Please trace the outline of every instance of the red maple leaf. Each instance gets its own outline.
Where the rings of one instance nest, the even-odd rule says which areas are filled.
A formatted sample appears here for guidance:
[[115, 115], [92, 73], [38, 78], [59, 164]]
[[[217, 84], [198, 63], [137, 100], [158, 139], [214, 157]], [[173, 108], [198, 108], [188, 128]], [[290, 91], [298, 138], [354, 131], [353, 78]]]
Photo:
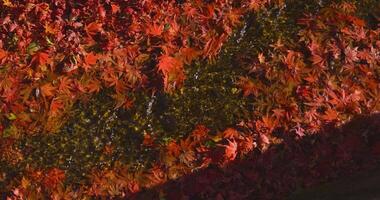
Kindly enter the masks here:
[[259, 88], [257, 84], [256, 84], [251, 80], [247, 77], [240, 77], [240, 79], [237, 84], [238, 84], [240, 88], [241, 88], [243, 92], [243, 96], [245, 96], [245, 97], [253, 94], [253, 95], [257, 97], [259, 94]]
[[148, 178], [150, 181], [150, 183], [148, 184], [155, 185], [165, 182], [166, 178], [166, 176], [163, 170], [158, 165], [154, 165], [149, 171], [151, 172], [148, 174]]
[[64, 108], [64, 103], [62, 101], [55, 99], [53, 99], [50, 105], [50, 112], [52, 116], [54, 116], [58, 114], [58, 112]]
[[73, 81], [69, 78], [65, 76], [63, 76], [60, 80], [60, 85], [59, 83], [58, 89], [59, 91], [64, 93], [69, 94], [71, 89], [72, 89], [72, 83]]
[[197, 125], [195, 129], [192, 131], [191, 136], [197, 141], [199, 141], [207, 137], [207, 135], [209, 131], [209, 130], [206, 126], [202, 125]]
[[337, 119], [339, 115], [338, 112], [332, 109], [328, 109], [322, 117], [322, 119], [326, 120], [327, 121], [333, 121]]
[[163, 33], [164, 27], [162, 25], [156, 24], [150, 24], [152, 25], [147, 25], [146, 32], [149, 35], [155, 36], [159, 36]]
[[164, 81], [165, 91], [170, 91], [177, 86], [181, 85], [182, 84], [184, 80], [183, 63], [177, 58], [166, 55], [162, 55], [159, 59], [158, 67], [158, 71], [160, 71], [164, 76]]
[[89, 24], [86, 27], [86, 31], [88, 35], [92, 36], [96, 34], [102, 30], [102, 25], [101, 23], [93, 22]]
[[153, 146], [154, 142], [154, 140], [152, 136], [150, 135], [152, 134], [145, 133], [144, 136], [143, 145], [148, 147]]
[[49, 58], [49, 55], [47, 53], [43, 52], [40, 52], [36, 53], [33, 57], [31, 61], [31, 64], [35, 64], [34, 63], [38, 65], [45, 65], [47, 62]]
[[97, 55], [93, 53], [90, 53], [86, 55], [85, 59], [85, 63], [89, 65], [95, 65], [98, 59], [98, 56]]
[[57, 168], [52, 168], [54, 169], [49, 170], [46, 174], [43, 180], [45, 187], [50, 188], [55, 188], [59, 185], [58, 184], [62, 183], [65, 178], [65, 173], [64, 171]]
[[240, 135], [238, 131], [236, 129], [232, 128], [227, 128], [223, 133], [223, 137], [227, 139], [234, 139], [239, 137]]
[[189, 5], [191, 4], [186, 4], [184, 7], [184, 14], [187, 18], [188, 21], [190, 18], [194, 18], [197, 14], [199, 14], [197, 9], [192, 6]]
[[169, 143], [166, 148], [167, 148], [168, 153], [171, 154], [171, 155], [176, 157], [180, 155], [180, 150], [181, 152], [180, 146], [175, 142], [173, 141]]
[[238, 145], [236, 141], [234, 140], [232, 140], [232, 141], [228, 139], [227, 142], [228, 140], [228, 145], [220, 145], [225, 147], [225, 152], [224, 156], [226, 160], [231, 161], [235, 159], [237, 155], [237, 151]]
[[94, 93], [98, 93], [99, 92], [101, 88], [101, 84], [99, 80], [95, 79], [91, 79], [87, 85], [86, 86], [88, 92], [92, 93], [96, 92]]
[[182, 48], [181, 50], [180, 48], [181, 57], [183, 58], [183, 62], [186, 64], [190, 64], [192, 60], [193, 61], [196, 58], [202, 53], [193, 48]]

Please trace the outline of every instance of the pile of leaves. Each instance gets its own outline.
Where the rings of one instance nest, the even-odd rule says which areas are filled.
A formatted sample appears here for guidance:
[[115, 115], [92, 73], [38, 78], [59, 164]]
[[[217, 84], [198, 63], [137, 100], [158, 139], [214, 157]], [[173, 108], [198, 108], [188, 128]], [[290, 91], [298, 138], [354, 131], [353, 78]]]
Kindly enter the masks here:
[[[197, 58], [206, 57], [211, 59], [217, 55], [221, 46], [246, 10], [257, 9], [267, 2], [219, 1], [207, 2], [194, 0], [189, 2], [167, 1], [159, 3], [154, 1], [133, 1], [115, 3], [87, 1], [82, 3], [67, 3], [56, 1], [50, 4], [19, 4], [4, 0], [3, 7], [9, 17], [2, 21], [4, 32], [13, 34], [12, 39], [4, 33], [1, 40], [3, 44], [1, 53], [0, 90], [3, 99], [1, 119], [4, 139], [2, 146], [7, 146], [25, 130], [30, 131], [40, 129], [51, 131], [59, 127], [61, 113], [79, 99], [84, 100], [100, 90], [110, 88], [117, 106], [128, 109], [132, 104], [129, 94], [140, 89], [155, 90], [160, 89], [171, 92], [184, 82], [184, 66]], [[203, 169], [224, 168], [232, 161], [245, 157], [253, 150], [268, 157], [246, 161], [258, 167], [268, 167], [263, 174], [253, 172], [227, 178], [232, 181], [246, 177], [253, 182], [271, 177], [268, 165], [273, 155], [281, 154], [282, 148], [265, 153], [271, 145], [288, 144], [306, 136], [316, 134], [327, 124], [334, 126], [342, 124], [357, 114], [368, 114], [379, 111], [380, 87], [380, 27], [368, 27], [365, 21], [355, 16], [355, 5], [351, 3], [340, 3], [324, 8], [317, 14], [308, 15], [298, 21], [302, 27], [294, 43], [284, 43], [280, 40], [246, 65], [247, 74], [236, 83], [241, 88], [242, 98], [252, 99], [254, 118], [220, 132], [211, 132], [206, 125], [199, 125], [186, 137], [178, 141], [172, 141], [165, 145], [156, 143], [154, 135], [145, 134], [142, 146], [160, 149], [159, 158], [150, 170], [130, 171], [127, 165], [117, 161], [113, 167], [93, 170], [87, 184], [65, 183], [65, 172], [57, 168], [41, 170], [27, 167], [23, 176], [10, 181], [8, 188], [10, 199], [37, 199], [47, 197], [55, 199], [81, 199], [87, 197], [135, 197], [137, 192]], [[338, 141], [336, 164], [341, 159], [344, 166], [350, 158], [349, 153], [366, 146], [368, 142], [360, 142], [365, 136], [361, 135]], [[290, 180], [286, 173], [281, 172], [284, 176], [281, 183], [261, 184], [247, 193], [257, 190], [285, 195], [291, 185], [282, 184]], [[189, 187], [182, 195], [201, 191], [202, 198], [215, 193], [207, 187], [199, 188]], [[8, 161], [18, 162], [22, 157], [18, 152], [7, 150], [2, 155]], [[327, 141], [315, 147], [314, 156], [329, 155]], [[312, 167], [332, 172], [331, 162], [317, 160]], [[219, 199], [238, 196], [232, 193], [214, 194]], [[32, 31], [44, 27], [45, 35], [33, 35]], [[301, 173], [300, 178], [311, 177], [317, 179], [324, 176]], [[370, 144], [371, 152], [377, 155], [379, 144]], [[107, 147], [104, 154], [112, 154], [112, 147]], [[39, 19], [31, 23], [26, 19]], [[206, 177], [215, 176], [219, 173], [212, 173]], [[261, 198], [273, 198], [262, 194]], [[310, 165], [302, 169], [307, 172]], [[158, 195], [164, 198], [164, 191]], [[304, 159], [301, 155], [295, 159]]]
[[[380, 114], [356, 117], [351, 121], [339, 128], [328, 126], [316, 134], [306, 136], [299, 140], [286, 140], [282, 144], [272, 146], [265, 152], [254, 151], [248, 154], [242, 159], [238, 159], [221, 168], [213, 166], [200, 170], [188, 175], [146, 191], [141, 192], [134, 197], [138, 199], [196, 199], [284, 199], [296, 190], [306, 187], [316, 186], [321, 183], [361, 172], [370, 172], [378, 167], [380, 159]], [[371, 194], [365, 190], [363, 194], [357, 194], [359, 198], [374, 195], [378, 198], [379, 193]], [[318, 191], [298, 199], [314, 198]], [[347, 188], [346, 184], [340, 187]], [[336, 198], [331, 195], [327, 198]], [[347, 181], [348, 185], [353, 184]], [[289, 199], [294, 199], [294, 195]]]
[[1, 12], [0, 31], [0, 99], [1, 103], [0, 128], [3, 137], [17, 138], [24, 133], [31, 134], [38, 132], [55, 132], [62, 124], [62, 118], [66, 111], [78, 100], [87, 100], [92, 94], [108, 89], [115, 100], [115, 107], [128, 109], [133, 105], [132, 92], [143, 89], [149, 91], [164, 90], [169, 93], [182, 85], [185, 78], [184, 66], [199, 57], [208, 58], [215, 58], [223, 44], [236, 26], [240, 24], [242, 15], [249, 10], [258, 9], [266, 4], [266, 1], [220, 1], [210, 2], [198, 0], [190, 1], [156, 1], [152, 0], [140, 1], [80, 1], [70, 2], [57, 0], [55, 1], [27, 1], [23, 2], [3, 1], [0, 5]]
[[288, 43], [284, 44], [280, 39], [265, 51], [259, 54], [252, 64], [246, 67], [248, 75], [240, 78], [239, 84], [243, 91], [243, 95], [252, 98], [256, 119], [252, 121], [255, 127], [262, 137], [270, 139], [274, 130], [279, 129], [286, 132], [291, 132], [300, 137], [318, 132], [325, 123], [342, 124], [356, 114], [367, 114], [379, 111], [380, 107], [379, 103], [380, 91], [379, 85], [380, 71], [379, 65], [380, 57], [380, 31], [379, 27], [372, 29], [367, 27], [365, 21], [354, 16], [356, 9], [355, 5], [350, 3], [343, 3], [324, 8], [316, 15], [307, 15], [297, 22], [304, 28], [298, 32], [297, 44]]

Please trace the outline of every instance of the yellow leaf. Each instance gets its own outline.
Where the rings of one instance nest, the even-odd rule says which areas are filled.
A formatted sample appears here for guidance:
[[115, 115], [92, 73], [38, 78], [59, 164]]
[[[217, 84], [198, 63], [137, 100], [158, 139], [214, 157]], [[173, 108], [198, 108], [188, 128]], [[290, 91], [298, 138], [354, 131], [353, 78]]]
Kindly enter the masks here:
[[21, 187], [25, 189], [26, 189], [30, 186], [30, 182], [27, 178], [23, 177], [21, 181]]
[[9, 7], [14, 7], [13, 3], [9, 0], [3, 0], [3, 5]]

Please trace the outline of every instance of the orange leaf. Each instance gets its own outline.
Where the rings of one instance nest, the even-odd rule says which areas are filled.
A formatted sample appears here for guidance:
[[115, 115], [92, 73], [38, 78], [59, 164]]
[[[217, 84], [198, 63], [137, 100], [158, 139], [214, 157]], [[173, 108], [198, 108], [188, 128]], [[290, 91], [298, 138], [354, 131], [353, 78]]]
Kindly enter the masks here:
[[197, 125], [195, 129], [192, 131], [191, 136], [197, 141], [199, 141], [207, 137], [207, 135], [209, 131], [209, 130], [206, 126], [202, 125]]
[[238, 138], [240, 134], [239, 133], [236, 129], [232, 128], [227, 128], [223, 133], [223, 137], [227, 139], [231, 139]]
[[118, 12], [120, 12], [120, 7], [117, 5], [113, 3], [111, 5], [112, 14], [114, 14]]
[[72, 87], [72, 83], [73, 81], [69, 78], [65, 76], [63, 76], [60, 80], [59, 86], [58, 87], [59, 91], [65, 93], [69, 94]]
[[186, 64], [190, 64], [191, 62], [192, 61], [200, 55], [201, 53], [193, 48], [182, 48], [180, 51], [182, 59], [183, 57], [183, 62]]
[[36, 53], [33, 57], [31, 61], [31, 63], [36, 63], [38, 65], [45, 65], [47, 62], [49, 58], [49, 55], [47, 53], [43, 52], [38, 52], [40, 53]]
[[161, 25], [155, 24], [151, 25], [148, 25], [146, 29], [147, 34], [154, 36], [160, 36], [162, 33], [164, 29], [165, 28]]
[[243, 92], [243, 96], [248, 96], [252, 94], [255, 96], [258, 96], [259, 94], [260, 87], [251, 80], [249, 78], [245, 77], [240, 77], [240, 79], [237, 84], [241, 88]]
[[146, 133], [144, 135], [143, 145], [147, 147], [153, 146], [154, 144], [154, 140], [152, 136], [150, 134]]
[[54, 169], [49, 170], [43, 180], [45, 186], [49, 188], [53, 188], [57, 187], [58, 184], [62, 183], [62, 182], [65, 178], [65, 173], [64, 171], [57, 168], [52, 168]]
[[352, 23], [360, 27], [364, 27], [365, 25], [365, 21], [361, 19], [355, 17], [351, 17], [351, 19]]
[[88, 91], [88, 92], [92, 93], [96, 92], [94, 93], [98, 93], [99, 92], [101, 88], [101, 84], [100, 81], [99, 81], [96, 79], [91, 79], [89, 83], [86, 86], [86, 87]]
[[338, 118], [338, 114], [335, 110], [329, 109], [324, 113], [326, 114], [322, 116], [322, 120], [323, 119], [327, 121], [332, 121], [337, 119]]
[[95, 35], [96, 33], [100, 32], [102, 28], [102, 24], [100, 23], [93, 22], [91, 23], [86, 26], [86, 30], [87, 34], [91, 35]]
[[54, 93], [55, 87], [51, 85], [53, 84], [49, 83], [44, 85], [41, 87], [41, 94], [45, 97], [50, 97], [54, 95]]
[[176, 157], [179, 156], [181, 150], [179, 145], [176, 142], [172, 141], [167, 145], [167, 149], [168, 153], [169, 153]]
[[98, 57], [97, 55], [93, 53], [90, 53], [86, 55], [85, 60], [86, 64], [91, 65], [95, 65], [97, 61]]
[[177, 59], [177, 58], [166, 55], [163, 55], [159, 58], [158, 69], [164, 76], [164, 81], [165, 91], [170, 91], [177, 86], [182, 84], [184, 80], [183, 64], [181, 60]]
[[274, 130], [277, 126], [278, 123], [277, 120], [274, 119], [269, 116], [264, 116], [262, 117], [262, 121], [264, 125], [264, 126], [270, 130], [270, 132]]
[[260, 65], [261, 64], [265, 63], [265, 59], [266, 59], [263, 53], [259, 53], [258, 57], [259, 61]]
[[1, 49], [0, 50], [0, 61], [7, 56], [7, 52]]
[[57, 115], [59, 111], [63, 109], [64, 108], [64, 104], [63, 102], [59, 100], [53, 99], [53, 100], [50, 105], [50, 111], [53, 116]]

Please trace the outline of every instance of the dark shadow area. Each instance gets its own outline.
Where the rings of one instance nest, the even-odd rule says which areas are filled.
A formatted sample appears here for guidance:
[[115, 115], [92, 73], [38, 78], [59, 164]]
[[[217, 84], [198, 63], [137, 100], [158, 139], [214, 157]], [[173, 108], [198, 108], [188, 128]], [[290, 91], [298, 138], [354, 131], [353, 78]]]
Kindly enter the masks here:
[[[229, 199], [233, 200], [242, 199], [348, 199], [380, 199], [380, 174], [379, 170], [380, 152], [380, 113], [369, 116], [359, 116], [339, 128], [332, 125], [326, 125], [320, 133], [304, 137], [300, 139], [295, 139], [289, 134], [285, 136], [282, 144], [272, 146], [265, 152], [254, 151], [242, 159], [235, 160], [223, 168], [213, 165], [183, 177], [179, 179], [136, 194], [133, 199]], [[326, 186], [318, 187], [318, 185], [332, 181], [336, 181]], [[303, 188], [311, 188], [306, 190]]]

